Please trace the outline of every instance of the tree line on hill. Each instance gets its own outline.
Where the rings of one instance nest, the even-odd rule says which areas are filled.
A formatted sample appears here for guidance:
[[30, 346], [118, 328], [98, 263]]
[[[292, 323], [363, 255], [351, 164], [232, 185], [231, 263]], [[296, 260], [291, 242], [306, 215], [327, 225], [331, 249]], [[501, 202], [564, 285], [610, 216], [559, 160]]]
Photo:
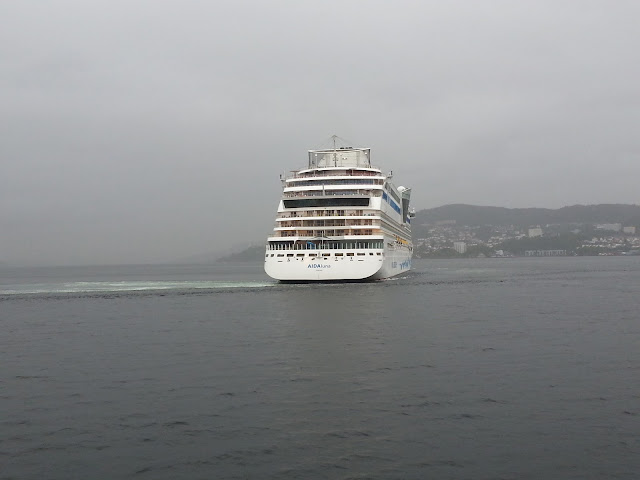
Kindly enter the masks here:
[[534, 208], [511, 208], [457, 204], [451, 204], [443, 206], [419, 211], [412, 222], [414, 239], [422, 226], [427, 225], [433, 225], [439, 222], [453, 221], [457, 226], [480, 226], [485, 225], [502, 226], [511, 225], [524, 228], [534, 225], [561, 224], [586, 224], [619, 223], [626, 225], [640, 226], [640, 205], [618, 204], [579, 205], [563, 207], [558, 209]]

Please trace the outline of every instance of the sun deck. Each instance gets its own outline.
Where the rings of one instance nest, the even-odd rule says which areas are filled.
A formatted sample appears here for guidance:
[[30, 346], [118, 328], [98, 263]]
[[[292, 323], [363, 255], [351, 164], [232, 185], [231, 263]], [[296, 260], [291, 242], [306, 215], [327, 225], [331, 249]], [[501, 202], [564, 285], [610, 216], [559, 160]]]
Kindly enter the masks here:
[[370, 155], [370, 148], [341, 147], [332, 149], [322, 150], [311, 150], [308, 152], [309, 156], [309, 169], [326, 168], [334, 167], [335, 168], [343, 168], [347, 167], [356, 168], [371, 168]]

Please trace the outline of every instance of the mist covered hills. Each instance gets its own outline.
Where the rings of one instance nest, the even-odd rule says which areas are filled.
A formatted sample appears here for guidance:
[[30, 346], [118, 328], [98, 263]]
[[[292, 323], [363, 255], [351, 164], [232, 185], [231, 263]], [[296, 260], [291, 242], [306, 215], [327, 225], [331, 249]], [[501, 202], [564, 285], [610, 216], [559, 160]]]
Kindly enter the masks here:
[[434, 224], [445, 221], [454, 221], [458, 225], [474, 226], [491, 225], [497, 226], [510, 225], [521, 227], [526, 227], [534, 225], [561, 224], [573, 224], [621, 223], [625, 225], [640, 226], [640, 205], [620, 204], [578, 205], [564, 207], [557, 209], [535, 208], [511, 208], [457, 204], [452, 204], [430, 209], [418, 210], [413, 225]]

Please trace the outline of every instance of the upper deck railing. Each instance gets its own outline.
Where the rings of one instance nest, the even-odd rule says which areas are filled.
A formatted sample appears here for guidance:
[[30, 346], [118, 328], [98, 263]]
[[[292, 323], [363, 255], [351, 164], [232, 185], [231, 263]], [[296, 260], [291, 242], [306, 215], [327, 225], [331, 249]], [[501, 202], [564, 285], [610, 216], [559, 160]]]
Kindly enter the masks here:
[[[384, 180], [384, 176], [378, 169], [368, 170], [336, 170], [333, 169], [329, 170], [314, 170], [294, 171], [287, 177], [286, 181], [296, 181], [296, 179], [315, 178], [323, 178], [358, 177], [378, 177]], [[320, 167], [324, 169], [328, 167]]]

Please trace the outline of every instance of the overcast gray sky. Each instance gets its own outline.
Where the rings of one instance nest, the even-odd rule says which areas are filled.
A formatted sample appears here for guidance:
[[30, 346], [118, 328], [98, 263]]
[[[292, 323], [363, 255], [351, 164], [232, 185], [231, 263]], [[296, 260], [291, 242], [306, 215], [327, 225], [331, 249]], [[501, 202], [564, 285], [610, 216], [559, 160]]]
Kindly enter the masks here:
[[87, 264], [156, 262], [263, 241], [271, 229], [280, 192], [279, 173], [306, 165], [306, 150], [319, 147], [334, 133], [359, 146], [372, 147], [374, 164], [394, 172], [396, 183], [413, 186], [413, 205], [418, 209], [456, 203], [517, 207], [534, 206], [554, 208], [579, 203], [640, 203], [640, 28], [640, 1], [441, 1], [302, 1], [169, 1], [153, 0], [4, 1], [0, 4], [0, 261], [36, 264]]

